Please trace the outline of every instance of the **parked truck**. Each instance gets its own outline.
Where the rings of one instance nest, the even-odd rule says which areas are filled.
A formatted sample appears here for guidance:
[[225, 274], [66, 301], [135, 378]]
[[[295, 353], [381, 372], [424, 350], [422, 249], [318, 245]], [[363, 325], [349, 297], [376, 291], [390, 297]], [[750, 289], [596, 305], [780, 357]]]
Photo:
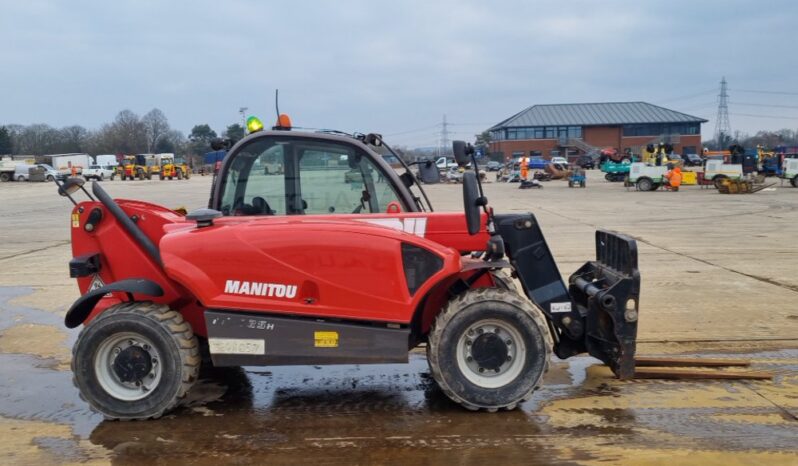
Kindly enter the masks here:
[[81, 175], [84, 168], [88, 168], [93, 163], [89, 155], [84, 153], [70, 153], [68, 154], [57, 154], [47, 155], [43, 157], [45, 160], [49, 160], [49, 165], [59, 172], [68, 175], [75, 171], [77, 175]]
[[13, 176], [15, 171], [16, 166], [19, 162], [15, 161], [10, 157], [3, 157], [0, 161], [0, 182], [5, 182], [13, 180]]

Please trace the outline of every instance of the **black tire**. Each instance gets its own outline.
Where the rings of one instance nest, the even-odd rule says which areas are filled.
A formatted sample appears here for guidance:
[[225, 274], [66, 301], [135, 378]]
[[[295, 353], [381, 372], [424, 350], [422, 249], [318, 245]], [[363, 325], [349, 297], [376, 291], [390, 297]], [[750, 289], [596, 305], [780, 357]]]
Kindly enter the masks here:
[[47, 175], [46, 180], [46, 181], [51, 182], [55, 181], [54, 180], [54, 177], [51, 175]]
[[516, 287], [514, 282], [510, 275], [503, 271], [499, 270], [495, 270], [490, 272], [492, 276], [495, 283], [496, 288], [512, 291], [516, 291]]
[[113, 181], [114, 181], [115, 177], [115, 173], [112, 173], [110, 177], [110, 180]]
[[178, 180], [182, 180], [183, 179], [183, 175], [182, 170], [179, 170], [179, 168], [176, 172], [177, 178]]
[[723, 183], [723, 180], [727, 178], [725, 175], [717, 175], [712, 180], [716, 189], [720, 189]]
[[11, 180], [11, 176], [7, 173], [3, 172], [5, 173], [0, 173], [0, 182], [7, 182]]
[[102, 172], [99, 176], [99, 181], [104, 181], [104, 175]]
[[798, 189], [798, 175], [797, 175], [791, 179], [791, 183], [793, 187], [797, 187]]
[[159, 180], [164, 180], [165, 178], [163, 174], [159, 174]]
[[640, 191], [652, 191], [653, 189], [654, 184], [651, 179], [645, 178], [640, 178], [636, 183], [636, 188]]
[[[92, 409], [109, 419], [120, 420], [141, 420], [159, 417], [177, 406], [197, 379], [201, 361], [197, 339], [194, 335], [190, 326], [179, 313], [164, 305], [147, 302], [127, 302], [110, 307], [88, 324], [81, 332], [73, 348], [72, 368], [73, 382], [80, 392], [81, 398], [89, 404]], [[121, 382], [116, 368], [109, 367], [104, 377], [98, 375], [96, 367], [101, 367], [104, 355], [123, 354], [133, 346], [135, 367], [140, 370], [142, 358], [148, 355], [152, 358], [144, 370], [153, 372], [143, 376], [132, 387], [130, 382], [126, 385]], [[130, 393], [137, 392], [142, 381], [150, 378], [157, 378], [148, 393], [141, 398], [133, 400], [125, 400], [110, 393], [102, 384]], [[116, 344], [105, 351], [116, 338], [123, 342]], [[107, 361], [115, 363], [117, 355]], [[120, 346], [125, 346], [121, 353], [117, 352]], [[157, 377], [150, 376], [160, 370]], [[154, 354], [159, 356], [156, 361]]]
[[[520, 403], [530, 398], [548, 369], [552, 343], [542, 314], [528, 301], [515, 292], [497, 288], [483, 288], [468, 291], [453, 299], [437, 317], [430, 331], [427, 352], [429, 366], [434, 379], [449, 398], [470, 410], [483, 410], [494, 412], [500, 409], [513, 410]], [[479, 346], [482, 356], [466, 357], [463, 353]], [[483, 361], [487, 365], [502, 361], [494, 374], [490, 368], [482, 368]], [[505, 330], [490, 330], [490, 323], [503, 326]], [[496, 352], [508, 355], [508, 359], [495, 359]], [[494, 377], [498, 385], [489, 386], [487, 381]], [[479, 371], [471, 370], [467, 364], [479, 365]], [[472, 343], [469, 337], [469, 332], [477, 329]], [[505, 364], [509, 364], [502, 375], [498, 373]], [[518, 357], [509, 357], [519, 347]], [[509, 345], [504, 342], [518, 339], [515, 344]], [[516, 332], [517, 339], [509, 332]], [[502, 383], [501, 377], [509, 379]], [[497, 340], [496, 335], [505, 335]], [[480, 331], [487, 325], [487, 331]]]

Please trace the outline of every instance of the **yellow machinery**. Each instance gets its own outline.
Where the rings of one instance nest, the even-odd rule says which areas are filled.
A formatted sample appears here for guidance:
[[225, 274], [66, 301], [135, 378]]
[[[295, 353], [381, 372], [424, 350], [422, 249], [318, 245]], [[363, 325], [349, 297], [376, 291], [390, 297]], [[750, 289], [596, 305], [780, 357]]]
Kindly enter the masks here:
[[151, 179], [151, 172], [147, 164], [146, 158], [142, 153], [137, 155], [124, 155], [121, 161], [117, 168], [117, 172], [123, 181], [137, 179], [141, 180], [146, 179]]
[[675, 166], [682, 166], [683, 160], [677, 155], [673, 155], [673, 147], [669, 144], [660, 143], [657, 145], [650, 144], [646, 146], [642, 152], [642, 162], [652, 165], [656, 165], [657, 158], [660, 158], [660, 165], [664, 165], [671, 164]]
[[160, 180], [167, 179], [171, 180], [175, 178], [179, 180], [182, 179], [186, 179], [190, 178], [190, 171], [188, 166], [184, 162], [175, 160], [174, 154], [168, 153], [163, 154], [157, 154], [155, 157], [157, 165], [159, 168], [158, 172]]

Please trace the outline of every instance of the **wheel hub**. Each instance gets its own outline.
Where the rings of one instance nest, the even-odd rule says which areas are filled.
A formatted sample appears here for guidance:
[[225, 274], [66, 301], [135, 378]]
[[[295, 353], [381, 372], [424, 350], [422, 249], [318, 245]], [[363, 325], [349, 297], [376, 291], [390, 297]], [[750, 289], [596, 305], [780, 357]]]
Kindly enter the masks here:
[[150, 354], [145, 350], [138, 346], [129, 346], [120, 352], [114, 360], [113, 365], [114, 372], [121, 382], [128, 383], [139, 381], [151, 372], [153, 366]]
[[95, 354], [94, 363], [94, 368], [99, 383], [108, 394], [120, 400], [132, 401], [144, 398], [157, 387], [161, 379], [163, 371], [163, 365], [160, 354], [151, 341], [139, 334], [131, 332], [124, 332], [112, 336], [101, 342]]
[[474, 340], [471, 346], [471, 356], [478, 365], [486, 370], [497, 371], [504, 365], [507, 360], [508, 352], [508, 345], [496, 333], [488, 332], [480, 335]]
[[514, 378], [520, 370], [524, 360], [524, 346], [518, 331], [506, 323], [492, 319], [487, 319], [476, 323], [465, 332], [460, 338], [457, 352], [458, 356], [458, 363], [468, 379], [480, 385], [489, 386], [501, 386]]

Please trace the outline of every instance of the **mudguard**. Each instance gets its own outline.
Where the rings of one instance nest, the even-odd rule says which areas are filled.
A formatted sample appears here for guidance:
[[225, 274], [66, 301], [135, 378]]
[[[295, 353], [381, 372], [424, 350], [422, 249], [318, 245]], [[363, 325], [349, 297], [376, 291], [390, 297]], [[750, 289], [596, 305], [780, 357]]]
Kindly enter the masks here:
[[66, 314], [65, 319], [65, 326], [68, 328], [74, 328], [82, 324], [100, 300], [107, 294], [113, 292], [123, 292], [129, 295], [136, 294], [157, 297], [163, 296], [164, 292], [160, 285], [149, 280], [143, 279], [127, 279], [112, 283], [90, 291], [85, 294], [75, 301]]

